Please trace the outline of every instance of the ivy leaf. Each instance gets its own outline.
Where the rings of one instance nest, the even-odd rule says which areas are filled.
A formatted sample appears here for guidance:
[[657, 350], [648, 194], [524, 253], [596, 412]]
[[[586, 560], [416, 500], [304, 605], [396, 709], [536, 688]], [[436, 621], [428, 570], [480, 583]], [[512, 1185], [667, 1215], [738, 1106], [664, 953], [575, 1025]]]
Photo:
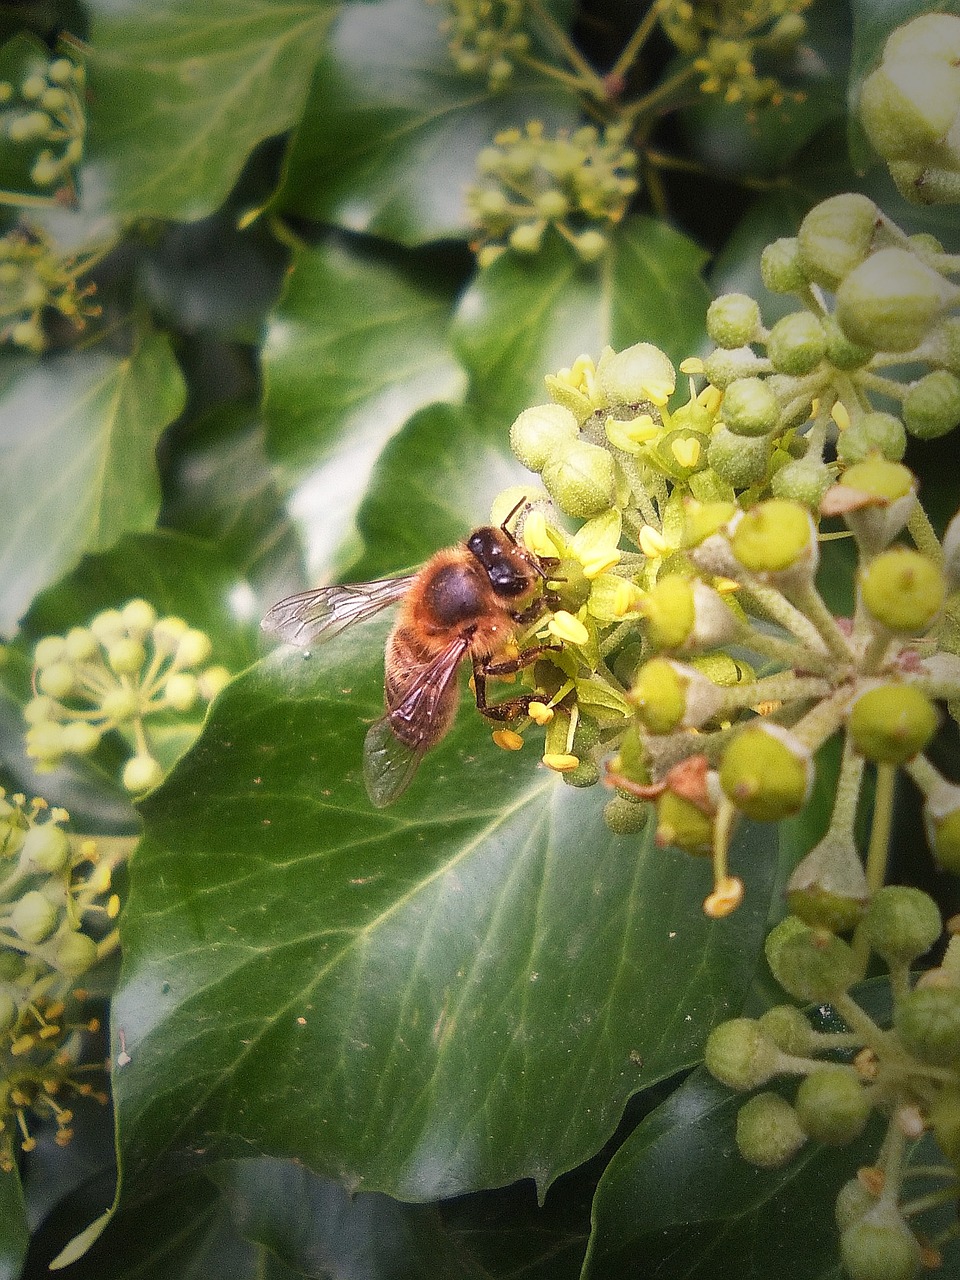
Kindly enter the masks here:
[[272, 0], [209, 0], [200, 8], [188, 0], [91, 0], [89, 151], [113, 211], [127, 219], [146, 217], [193, 220], [212, 212], [226, 197], [254, 145], [287, 129], [299, 116], [318, 54], [335, 10], [331, 0], [296, 0], [280, 6]]
[[283, 295], [270, 317], [264, 346], [266, 450], [295, 486], [287, 506], [305, 541], [310, 576], [314, 579], [357, 552], [353, 521], [372, 469], [384, 446], [411, 414], [429, 402], [459, 399], [464, 377], [444, 342], [453, 290], [420, 262], [402, 260], [394, 265], [335, 242], [298, 250]]
[[605, 344], [620, 349], [640, 341], [655, 343], [677, 362], [697, 349], [709, 296], [700, 274], [706, 257], [689, 239], [650, 217], [640, 216], [629, 219], [614, 235], [610, 252], [599, 264], [582, 264], [571, 247], [555, 235], [548, 237], [541, 252], [530, 260], [507, 252], [481, 273], [460, 302], [454, 328], [454, 345], [471, 375], [471, 398], [483, 412], [509, 421], [523, 408], [546, 400], [542, 377], [570, 364], [583, 353], [598, 357]]
[[574, 124], [579, 115], [575, 95], [519, 68], [503, 92], [489, 92], [485, 77], [458, 73], [439, 27], [444, 11], [419, 0], [383, 0], [379, 3], [346, 4], [317, 71], [301, 124], [294, 133], [278, 203], [286, 212], [412, 245], [468, 233], [464, 189], [475, 180], [475, 157], [502, 129], [536, 119], [549, 128]]
[[201, 740], [142, 808], [148, 835], [131, 867], [131, 893], [123, 919], [124, 968], [113, 1009], [131, 1059], [116, 1079], [119, 1151], [131, 1188], [163, 1153], [190, 1148], [216, 1156], [253, 1150], [293, 1157], [354, 1189], [382, 1190], [404, 1199], [433, 1199], [531, 1176], [542, 1193], [560, 1172], [577, 1166], [607, 1140], [632, 1092], [693, 1062], [707, 1028], [739, 1005], [751, 977], [769, 913], [770, 858], [753, 851], [747, 905], [722, 926], [705, 920], [699, 907], [710, 885], [702, 862], [608, 833], [600, 817], [606, 793], [572, 789], [534, 763], [498, 751], [470, 713], [427, 759], [409, 792], [389, 811], [372, 811], [359, 780], [364, 724], [380, 712], [384, 625], [370, 624], [321, 648], [311, 660], [282, 651], [235, 681], [214, 704]]
[[18, 362], [0, 393], [0, 503], [8, 533], [0, 552], [0, 632], [11, 631], [38, 591], [71, 569], [83, 553], [107, 550], [127, 531], [149, 528], [157, 516], [160, 494], [154, 452], [162, 430], [182, 411], [185, 386], [167, 337], [150, 334], [124, 359], [93, 350], [41, 360]]
[[0, 1171], [0, 1280], [17, 1280], [21, 1273], [29, 1242], [29, 1236], [23, 1192], [19, 1171], [16, 1166], [8, 1171]]

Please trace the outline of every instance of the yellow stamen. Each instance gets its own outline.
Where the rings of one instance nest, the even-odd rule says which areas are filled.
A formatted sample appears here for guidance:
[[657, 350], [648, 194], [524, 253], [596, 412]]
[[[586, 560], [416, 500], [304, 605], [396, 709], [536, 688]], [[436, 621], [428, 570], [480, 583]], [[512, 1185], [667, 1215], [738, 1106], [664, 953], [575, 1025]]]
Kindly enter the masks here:
[[722, 401], [722, 391], [712, 385], [708, 384], [700, 393], [697, 398], [699, 404], [707, 410], [710, 414], [715, 414], [719, 408]]
[[537, 724], [542, 726], [547, 724], [553, 719], [554, 713], [552, 708], [541, 702], [537, 701], [532, 701], [528, 707], [528, 713], [531, 719]]
[[562, 773], [571, 771], [579, 767], [580, 760], [575, 755], [563, 753], [547, 753], [542, 758], [543, 764], [551, 770]]
[[536, 555], [542, 557], [555, 557], [560, 549], [549, 533], [545, 518], [542, 512], [538, 510], [533, 510], [528, 513], [523, 525], [523, 541], [527, 548]]
[[845, 406], [840, 401], [836, 401], [831, 410], [831, 417], [840, 430], [846, 430], [850, 425], [850, 418], [849, 413]]
[[705, 900], [703, 906], [704, 914], [713, 919], [721, 919], [731, 914], [741, 903], [745, 892], [743, 882], [738, 877], [728, 876], [720, 880], [713, 891]]
[[584, 559], [581, 563], [584, 575], [588, 580], [592, 580], [616, 565], [620, 561], [621, 553], [617, 548], [606, 552], [598, 552]]
[[672, 443], [671, 450], [676, 460], [681, 467], [692, 468], [696, 466], [699, 460], [701, 452], [701, 445], [699, 441], [691, 437], [677, 439]]
[[521, 735], [510, 729], [499, 729], [493, 732], [492, 737], [495, 744], [503, 750], [512, 751], [518, 751], [523, 747], [524, 741]]
[[120, 899], [118, 894], [112, 894], [109, 899], [106, 908], [108, 919], [114, 919], [119, 915], [120, 907]]
[[621, 579], [616, 585], [612, 607], [614, 612], [617, 616], [622, 617], [629, 613], [637, 612], [644, 598], [644, 593], [632, 582], [626, 579]]
[[715, 590], [721, 594], [732, 594], [740, 589], [740, 584], [734, 580], [729, 578], [722, 577], [715, 580], [713, 584]]
[[638, 543], [643, 554], [650, 558], [657, 558], [665, 554], [668, 549], [668, 545], [661, 532], [648, 524], [641, 528], [638, 538]]
[[704, 362], [700, 357], [686, 357], [680, 364], [679, 368], [681, 372], [687, 375], [700, 374], [704, 373]]
[[557, 638], [574, 645], [584, 645], [589, 639], [589, 633], [581, 621], [565, 610], [558, 610], [548, 622], [548, 631]]

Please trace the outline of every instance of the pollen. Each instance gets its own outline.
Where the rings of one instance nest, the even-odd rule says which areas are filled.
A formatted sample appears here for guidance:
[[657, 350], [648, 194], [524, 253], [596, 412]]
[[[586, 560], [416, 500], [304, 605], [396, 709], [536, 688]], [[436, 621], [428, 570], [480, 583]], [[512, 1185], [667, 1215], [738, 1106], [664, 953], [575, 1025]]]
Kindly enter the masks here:
[[646, 524], [639, 532], [638, 543], [643, 554], [650, 558], [657, 558], [663, 556], [668, 551], [668, 544], [660, 531]]
[[495, 744], [503, 750], [512, 751], [519, 751], [524, 746], [524, 741], [521, 735], [514, 731], [509, 729], [499, 729], [493, 732], [492, 737]]
[[705, 900], [703, 906], [704, 914], [713, 919], [721, 919], [729, 915], [739, 906], [743, 899], [745, 890], [743, 882], [738, 877], [726, 876], [718, 881], [713, 892]]
[[679, 438], [672, 443], [671, 450], [676, 460], [681, 467], [692, 468], [696, 466], [700, 458], [701, 450], [700, 442], [693, 438]]
[[532, 701], [528, 707], [528, 713], [531, 719], [537, 724], [541, 726], [548, 724], [554, 718], [554, 712], [552, 708], [544, 703], [539, 701]]
[[548, 768], [558, 773], [570, 772], [579, 767], [580, 762], [577, 756], [565, 753], [547, 753], [542, 758], [543, 764]]
[[558, 610], [552, 617], [548, 624], [548, 631], [557, 638], [574, 645], [584, 645], [589, 639], [589, 633], [581, 621], [566, 610]]

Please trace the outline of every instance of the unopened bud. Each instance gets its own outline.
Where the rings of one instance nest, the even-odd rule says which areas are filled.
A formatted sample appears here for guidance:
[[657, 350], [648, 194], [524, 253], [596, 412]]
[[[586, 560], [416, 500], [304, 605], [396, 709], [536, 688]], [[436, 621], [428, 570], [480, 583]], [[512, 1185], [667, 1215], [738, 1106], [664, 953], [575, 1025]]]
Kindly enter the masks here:
[[959, 289], [909, 251], [895, 248], [885, 248], [872, 255], [845, 278], [837, 291], [836, 317], [849, 338], [876, 351], [907, 352], [920, 344], [928, 331], [960, 296]]

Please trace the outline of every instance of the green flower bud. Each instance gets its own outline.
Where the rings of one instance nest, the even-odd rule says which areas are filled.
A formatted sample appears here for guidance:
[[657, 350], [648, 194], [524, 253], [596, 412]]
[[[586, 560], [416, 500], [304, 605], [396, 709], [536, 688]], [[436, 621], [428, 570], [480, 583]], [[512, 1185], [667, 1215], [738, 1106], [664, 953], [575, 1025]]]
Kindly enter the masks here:
[[609, 240], [602, 233], [594, 229], [585, 231], [574, 237], [573, 245], [577, 254], [581, 261], [589, 263], [597, 261], [607, 250], [609, 246]]
[[721, 412], [725, 423], [729, 430], [737, 435], [751, 437], [767, 435], [775, 429], [779, 420], [779, 406], [775, 396], [766, 382], [756, 377], [739, 379], [729, 384], [725, 392]]
[[713, 820], [710, 814], [705, 813], [692, 802], [667, 789], [659, 798], [656, 805], [657, 821], [655, 843], [660, 847], [673, 846], [693, 856], [711, 856], [713, 843]]
[[704, 1065], [715, 1079], [738, 1091], [749, 1091], [767, 1082], [783, 1069], [783, 1053], [766, 1034], [757, 1020], [741, 1017], [721, 1023], [709, 1034], [704, 1051]]
[[40, 943], [51, 934], [56, 927], [58, 915], [57, 907], [40, 892], [34, 889], [24, 894], [14, 905], [10, 914], [10, 928], [27, 943], [35, 944]]
[[12, 1028], [16, 1022], [18, 1011], [17, 1004], [8, 992], [0, 990], [0, 1034], [6, 1035]]
[[837, 455], [843, 463], [852, 464], [864, 461], [871, 453], [878, 453], [887, 460], [899, 463], [906, 449], [906, 430], [900, 419], [891, 414], [883, 412], [871, 412], [865, 414], [840, 433], [837, 444]]
[[831, 1002], [847, 991], [860, 975], [856, 959], [851, 947], [829, 931], [808, 926], [792, 915], [779, 923], [766, 938], [765, 952], [771, 971], [778, 982], [793, 998], [807, 1002]]
[[819, 319], [809, 311], [799, 311], [783, 317], [774, 324], [767, 340], [767, 354], [777, 372], [793, 376], [802, 376], [817, 367], [824, 358], [827, 348], [827, 336]]
[[212, 651], [212, 644], [209, 638], [204, 632], [194, 629], [189, 629], [181, 637], [177, 645], [176, 658], [177, 663], [184, 667], [191, 667], [199, 665], [207, 661]]
[[153, 643], [157, 653], [166, 656], [175, 652], [182, 637], [189, 629], [187, 623], [182, 619], [178, 617], [167, 616], [159, 619], [152, 628]]
[[79, 931], [70, 931], [60, 938], [53, 956], [53, 964], [61, 972], [71, 977], [78, 977], [87, 971], [97, 962], [97, 947], [92, 938]]
[[113, 671], [119, 675], [133, 675], [140, 671], [146, 660], [146, 650], [140, 641], [132, 638], [121, 638], [110, 644], [107, 653], [108, 662]]
[[603, 811], [603, 819], [609, 830], [618, 835], [628, 835], [638, 833], [645, 829], [650, 816], [651, 808], [649, 804], [620, 795], [615, 795], [606, 804]]
[[916, 988], [903, 999], [895, 1010], [894, 1026], [902, 1044], [919, 1061], [935, 1066], [960, 1067], [960, 988], [949, 986], [926, 986]]
[[950, 1086], [942, 1088], [930, 1109], [928, 1117], [930, 1127], [944, 1156], [956, 1167], [960, 1162], [960, 1086]]
[[802, 1079], [796, 1094], [794, 1105], [800, 1125], [809, 1138], [822, 1143], [835, 1146], [846, 1145], [860, 1135], [868, 1120], [872, 1109], [869, 1095], [852, 1070], [841, 1066], [826, 1065]]
[[51, 766], [60, 760], [64, 752], [63, 741], [63, 730], [61, 725], [51, 721], [47, 721], [31, 726], [26, 735], [26, 754], [37, 761], [39, 766]]
[[553, 454], [562, 452], [578, 438], [578, 421], [570, 410], [558, 404], [551, 403], [526, 409], [515, 420], [510, 431], [510, 443], [513, 453], [525, 467], [534, 472], [540, 472]]
[[75, 684], [75, 674], [71, 665], [65, 661], [59, 661], [44, 667], [39, 671], [37, 682], [38, 687], [45, 693], [56, 699], [62, 699], [67, 696], [73, 691]]
[[832, 290], [870, 254], [876, 229], [883, 219], [879, 209], [867, 196], [846, 192], [823, 201], [812, 209], [802, 221], [797, 236], [800, 265], [807, 278]]
[[921, 1261], [921, 1251], [917, 1240], [894, 1204], [880, 1199], [856, 1221], [842, 1232], [840, 1239], [840, 1252], [849, 1280], [915, 1280]]
[[837, 1225], [841, 1232], [857, 1221], [876, 1204], [876, 1197], [870, 1193], [857, 1177], [848, 1180], [841, 1188], [836, 1200], [835, 1215]]
[[826, 336], [826, 358], [837, 370], [850, 371], [861, 367], [869, 361], [873, 353], [867, 348], [852, 342], [838, 325], [832, 316], [825, 316], [820, 321], [823, 331]]
[[53, 84], [60, 85], [69, 83], [73, 75], [74, 68], [74, 64], [67, 59], [61, 58], [52, 62], [48, 69], [48, 78]]
[[724, 390], [737, 380], [751, 377], [762, 367], [763, 361], [749, 346], [731, 350], [719, 349], [711, 353], [704, 362], [704, 372], [710, 383], [719, 389]]
[[63, 725], [62, 732], [62, 748], [65, 753], [85, 755], [96, 749], [100, 740], [100, 731], [87, 721], [72, 721]]
[[754, 821], [778, 821], [799, 811], [808, 799], [813, 780], [813, 766], [810, 751], [781, 726], [761, 722], [749, 724], [731, 740], [724, 751], [719, 770], [719, 779], [722, 790], [738, 809]]
[[797, 237], [781, 238], [766, 246], [762, 252], [760, 264], [761, 278], [764, 284], [771, 292], [781, 294], [801, 292], [807, 286], [807, 278], [800, 260], [799, 245]]
[[104, 696], [101, 702], [101, 709], [104, 715], [111, 721], [118, 723], [131, 719], [137, 712], [139, 708], [138, 696], [134, 690], [126, 688], [116, 688], [108, 691]]
[[771, 482], [771, 490], [774, 497], [801, 504], [813, 512], [818, 510], [822, 499], [833, 480], [830, 470], [820, 459], [804, 459], [793, 461], [780, 468], [774, 475]]
[[612, 506], [615, 495], [616, 472], [612, 456], [606, 449], [583, 440], [576, 440], [565, 449], [550, 457], [543, 468], [542, 476], [544, 485], [557, 505], [566, 514], [583, 520], [598, 515]]
[[907, 352], [920, 344], [929, 330], [960, 295], [960, 291], [912, 253], [903, 249], [887, 248], [876, 252], [848, 275], [839, 287], [836, 297], [836, 317], [843, 330], [850, 339], [875, 351]]
[[748, 295], [740, 293], [724, 294], [713, 301], [707, 309], [706, 326], [708, 337], [719, 347], [726, 349], [740, 348], [756, 341], [762, 330], [759, 304]]
[[960, 75], [947, 63], [927, 57], [902, 57], [892, 61], [887, 60], [866, 78], [861, 88], [859, 107], [860, 117], [872, 145], [885, 160], [915, 159], [930, 154], [945, 137], [960, 107]]
[[766, 475], [770, 457], [770, 445], [769, 436], [765, 434], [751, 438], [746, 435], [737, 435], [721, 424], [712, 435], [707, 453], [708, 464], [718, 476], [737, 489], [744, 489], [761, 481]]
[[536, 254], [540, 250], [547, 225], [541, 221], [518, 224], [510, 233], [508, 239], [511, 248], [520, 253], [529, 254]]
[[879, 554], [861, 570], [859, 577], [860, 593], [865, 606], [873, 618], [895, 635], [912, 636], [922, 634], [931, 626], [941, 611], [945, 596], [945, 581], [943, 573], [935, 563], [918, 552], [904, 546], [895, 546]]
[[863, 928], [873, 950], [888, 963], [910, 964], [930, 949], [940, 936], [943, 927], [939, 909], [931, 897], [917, 888], [899, 885], [888, 885], [877, 890], [872, 897], [864, 917]]
[[732, 639], [737, 626], [735, 617], [718, 593], [698, 580], [690, 580], [675, 574], [667, 574], [660, 577], [648, 593], [642, 607], [646, 623], [646, 635], [652, 647], [659, 650], [688, 650], [722, 645]]
[[781, 1168], [795, 1156], [806, 1140], [793, 1108], [779, 1095], [770, 1091], [765, 1091], [748, 1100], [738, 1111], [736, 1131], [736, 1145], [743, 1159], [754, 1166], [769, 1169]]
[[924, 809], [924, 819], [928, 841], [941, 868], [953, 874], [960, 875], [960, 788], [945, 783], [928, 795]]
[[135, 599], [128, 602], [121, 611], [121, 617], [124, 624], [130, 633], [141, 637], [146, 635], [154, 625], [157, 619], [156, 611], [153, 606], [143, 599]]
[[70, 861], [70, 852], [68, 838], [58, 825], [49, 821], [40, 825], [33, 826], [26, 834], [20, 853], [21, 862], [39, 871], [54, 874], [62, 873]]
[[163, 773], [161, 766], [153, 757], [145, 755], [139, 755], [130, 758], [125, 765], [122, 776], [123, 785], [127, 791], [135, 794], [147, 791], [157, 786], [162, 781]]
[[32, 111], [10, 117], [7, 126], [7, 134], [13, 142], [27, 142], [48, 137], [53, 123], [49, 115], [41, 111]]
[[675, 388], [676, 375], [674, 367], [668, 357], [658, 348], [650, 343], [642, 342], [602, 359], [597, 366], [597, 381], [609, 405], [630, 405], [651, 399], [655, 404], [664, 404]]
[[686, 710], [686, 689], [689, 682], [684, 676], [682, 668], [665, 658], [654, 658], [642, 666], [637, 674], [636, 680], [628, 695], [628, 699], [637, 709], [640, 720], [653, 734], [666, 734], [674, 732], [682, 725]]
[[23, 708], [23, 715], [26, 722], [31, 725], [43, 723], [45, 721], [55, 718], [56, 703], [52, 698], [46, 695], [41, 695], [29, 700]]
[[65, 649], [66, 655], [72, 662], [88, 662], [94, 659], [99, 653], [99, 644], [96, 638], [88, 628], [80, 627], [74, 627], [68, 633], [65, 639]]
[[762, 1031], [785, 1053], [794, 1056], [809, 1056], [813, 1046], [813, 1030], [806, 1016], [795, 1006], [783, 1004], [775, 1006], [765, 1012], [759, 1020]]
[[198, 694], [198, 682], [196, 677], [188, 673], [179, 672], [170, 676], [164, 687], [164, 694], [166, 702], [177, 711], [184, 712], [189, 711], [195, 704]]
[[756, 505], [731, 524], [730, 545], [736, 560], [752, 573], [777, 574], [796, 569], [814, 572], [818, 561], [818, 549], [816, 531], [809, 510], [798, 503], [782, 499], [771, 499]]
[[903, 764], [912, 759], [929, 744], [938, 726], [937, 712], [929, 698], [912, 684], [886, 683], [874, 687], [859, 696], [853, 704], [849, 717], [849, 732], [858, 752], [875, 763]]
[[907, 391], [903, 403], [903, 413], [907, 430], [915, 437], [926, 440], [937, 438], [951, 431], [960, 421], [960, 378], [945, 369], [939, 369], [931, 372], [912, 384]]
[[34, 649], [34, 663], [36, 667], [41, 668], [57, 663], [68, 657], [67, 647], [63, 638], [59, 636], [49, 636], [39, 640]]
[[594, 760], [588, 757], [580, 757], [579, 763], [575, 768], [561, 773], [562, 780], [565, 785], [583, 788], [596, 785], [600, 779], [600, 768]]
[[126, 628], [122, 616], [117, 609], [109, 609], [98, 613], [90, 623], [90, 629], [100, 642], [106, 647], [115, 641], [126, 636]]

